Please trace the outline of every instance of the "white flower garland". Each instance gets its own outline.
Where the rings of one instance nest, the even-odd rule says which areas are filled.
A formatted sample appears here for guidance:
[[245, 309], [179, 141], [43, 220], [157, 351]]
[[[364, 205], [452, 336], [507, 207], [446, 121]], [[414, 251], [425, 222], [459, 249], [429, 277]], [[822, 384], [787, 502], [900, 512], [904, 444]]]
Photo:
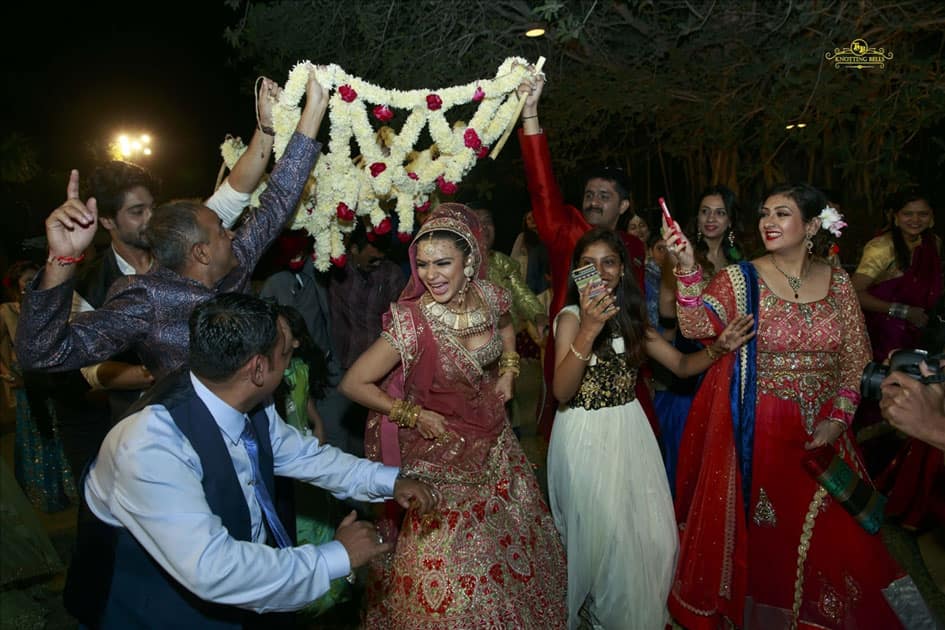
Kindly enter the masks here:
[[[325, 271], [332, 260], [344, 255], [343, 234], [354, 229], [356, 216], [368, 216], [374, 230], [390, 228], [390, 218], [380, 203], [393, 200], [401, 233], [413, 232], [415, 208], [424, 208], [436, 186], [446, 193], [461, 180], [508, 127], [517, 111], [516, 89], [529, 72], [527, 60], [515, 57], [504, 60], [494, 78], [442, 89], [401, 91], [382, 88], [350, 75], [335, 64], [316, 68], [316, 77], [326, 90], [335, 90], [328, 102], [330, 130], [327, 152], [319, 160], [302, 197], [293, 227], [306, 229], [315, 239], [315, 267]], [[301, 114], [299, 104], [306, 90], [308, 61], [293, 67], [278, 102], [273, 106], [274, 150], [277, 159], [282, 155]], [[444, 114], [453, 107], [476, 101], [481, 103], [469, 123], [458, 121], [451, 125]], [[385, 124], [395, 108], [410, 111], [399, 133], [386, 125], [376, 132], [369, 115]], [[423, 127], [427, 127], [434, 144], [423, 151], [413, 150]], [[228, 166], [237, 149], [225, 143], [221, 148]], [[350, 154], [351, 138], [355, 140], [362, 155], [356, 163]]]

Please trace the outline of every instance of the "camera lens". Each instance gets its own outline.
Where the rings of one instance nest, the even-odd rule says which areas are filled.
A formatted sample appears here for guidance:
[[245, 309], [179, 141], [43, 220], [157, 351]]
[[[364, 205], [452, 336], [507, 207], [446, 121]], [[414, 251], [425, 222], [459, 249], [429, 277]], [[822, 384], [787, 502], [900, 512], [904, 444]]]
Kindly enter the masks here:
[[863, 371], [860, 385], [861, 395], [864, 400], [871, 399], [876, 401], [880, 400], [882, 395], [881, 388], [881, 383], [889, 373], [888, 367], [876, 362], [870, 362]]

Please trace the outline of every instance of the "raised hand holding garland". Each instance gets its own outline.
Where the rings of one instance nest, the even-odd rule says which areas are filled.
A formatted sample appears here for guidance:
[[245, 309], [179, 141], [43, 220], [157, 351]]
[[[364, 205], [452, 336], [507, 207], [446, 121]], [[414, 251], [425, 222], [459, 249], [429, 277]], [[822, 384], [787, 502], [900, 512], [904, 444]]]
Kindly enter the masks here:
[[[391, 221], [380, 203], [394, 200], [400, 232], [408, 234], [413, 230], [415, 212], [429, 209], [429, 195], [437, 187], [445, 194], [455, 193], [455, 187], [513, 123], [521, 106], [516, 91], [525, 76], [535, 72], [523, 58], [506, 58], [494, 78], [437, 90], [400, 91], [382, 88], [350, 75], [336, 65], [316, 67], [316, 76], [325, 88], [335, 90], [329, 102], [330, 135], [326, 154], [318, 161], [303, 196], [293, 226], [307, 230], [315, 239], [315, 267], [323, 271], [344, 255], [343, 234], [353, 230], [357, 216], [369, 216], [370, 226], [380, 234], [390, 229]], [[299, 102], [304, 94], [308, 62], [295, 65], [273, 110], [275, 133], [274, 152], [278, 160], [284, 150], [300, 114]], [[479, 107], [467, 124], [457, 120], [451, 124], [445, 115], [452, 107], [478, 101]], [[245, 148], [239, 140], [228, 138], [221, 148], [226, 164], [231, 167]], [[397, 108], [409, 112], [399, 133], [387, 125]], [[421, 152], [413, 148], [425, 126], [435, 144]], [[352, 137], [360, 150], [359, 160], [350, 154]], [[383, 125], [376, 131], [369, 118], [368, 107], [372, 117]], [[263, 184], [254, 194], [253, 203], [257, 203]]]

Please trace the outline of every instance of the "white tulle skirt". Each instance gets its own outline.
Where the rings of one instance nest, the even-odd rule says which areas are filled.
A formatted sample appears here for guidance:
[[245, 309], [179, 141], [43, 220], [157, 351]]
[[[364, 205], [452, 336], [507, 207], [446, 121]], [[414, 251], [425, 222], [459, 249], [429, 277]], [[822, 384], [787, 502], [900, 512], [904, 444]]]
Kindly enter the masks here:
[[638, 400], [621, 406], [594, 410], [575, 408], [557, 411], [548, 453], [548, 480], [551, 509], [567, 553], [569, 628], [578, 628], [582, 615], [594, 625], [611, 630], [662, 630], [668, 620], [666, 604], [674, 573], [678, 547], [678, 538], [673, 506], [665, 471], [655, 437]]

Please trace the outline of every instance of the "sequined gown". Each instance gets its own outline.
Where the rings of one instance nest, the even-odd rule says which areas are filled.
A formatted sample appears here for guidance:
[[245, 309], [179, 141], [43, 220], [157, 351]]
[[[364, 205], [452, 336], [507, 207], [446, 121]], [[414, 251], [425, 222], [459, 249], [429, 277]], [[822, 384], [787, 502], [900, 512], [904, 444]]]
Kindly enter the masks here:
[[[847, 273], [834, 267], [826, 298], [805, 304], [783, 301], [757, 276], [758, 313], [756, 366], [742, 366], [754, 370], [757, 387], [748, 502], [744, 503], [737, 440], [733, 440], [731, 413], [731, 368], [739, 355], [729, 355], [710, 370], [693, 406], [680, 450], [680, 469], [677, 485], [677, 513], [681, 534], [680, 561], [669, 605], [674, 616], [688, 629], [721, 627], [723, 616], [746, 628], [898, 628], [900, 624], [881, 591], [903, 575], [878, 535], [870, 535], [803, 469], [804, 447], [816, 423], [827, 417], [842, 417], [849, 421], [858, 398], [860, 374], [870, 355], [862, 316]], [[682, 332], [694, 338], [714, 338], [729, 319], [752, 308], [745, 304], [746, 282], [735, 265], [716, 275], [702, 295], [705, 305], [677, 308]], [[848, 465], [863, 477], [867, 476], [849, 429], [833, 445]]]
[[[636, 370], [629, 369], [622, 357], [622, 338], [613, 345], [617, 356], [605, 362], [592, 355], [579, 389], [572, 400], [560, 406], [555, 418], [548, 454], [548, 478], [550, 501], [556, 525], [564, 541], [568, 559], [568, 628], [579, 628], [583, 618], [595, 626], [609, 629], [663, 630], [668, 619], [666, 603], [672, 580], [678, 546], [672, 500], [660, 451], [649, 422], [635, 396]], [[579, 316], [578, 307], [571, 305], [561, 310]]]
[[[490, 342], [470, 352], [456, 338], [427, 314], [421, 300], [394, 303], [382, 335], [400, 352], [404, 368], [403, 397], [444, 415], [448, 434], [446, 440], [428, 441], [412, 429], [398, 429], [402, 473], [422, 480], [435, 487], [441, 499], [435, 512], [421, 516], [409, 510], [402, 523], [395, 551], [373, 565], [364, 624], [366, 628], [423, 630], [469, 628], [563, 628], [565, 620], [565, 560], [562, 546], [530, 465], [509, 426], [503, 402], [494, 392], [502, 344], [494, 322]], [[475, 285], [495, 322], [509, 307], [509, 293], [486, 281], [477, 281]], [[369, 458], [381, 459], [378, 434], [382, 417], [372, 413], [368, 418], [366, 451]]]

